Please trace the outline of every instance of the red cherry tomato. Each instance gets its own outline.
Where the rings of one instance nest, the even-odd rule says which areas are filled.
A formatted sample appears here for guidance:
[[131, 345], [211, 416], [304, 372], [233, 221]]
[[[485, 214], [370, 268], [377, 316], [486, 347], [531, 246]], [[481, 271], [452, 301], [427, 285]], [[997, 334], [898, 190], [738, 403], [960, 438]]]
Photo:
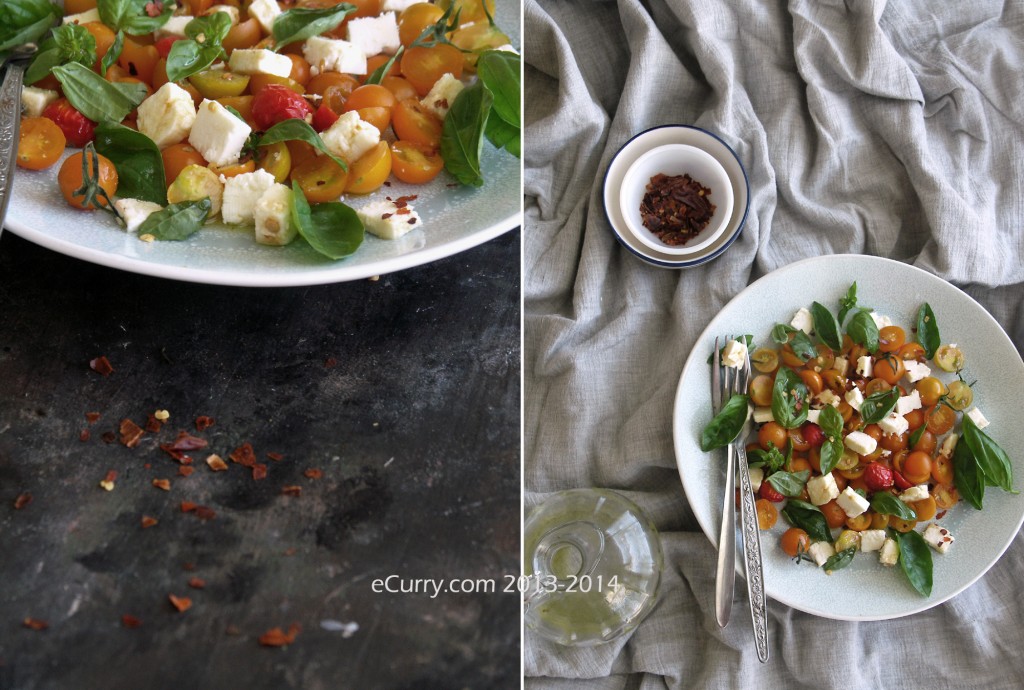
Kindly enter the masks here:
[[303, 119], [308, 115], [312, 115], [312, 109], [306, 99], [285, 86], [278, 84], [269, 84], [255, 94], [252, 105], [252, 117], [259, 131], [265, 131], [278, 122], [293, 118]]
[[318, 132], [323, 132], [331, 126], [339, 119], [339, 115], [334, 112], [328, 105], [320, 105], [317, 109], [313, 116], [312, 127]]
[[896, 487], [901, 490], [906, 490], [912, 487], [914, 485], [910, 482], [906, 480], [902, 474], [894, 470], [893, 472], [894, 478], [894, 482]]
[[176, 41], [183, 40], [183, 37], [173, 36], [168, 36], [156, 41], [155, 46], [160, 57], [166, 59], [168, 56], [172, 46]]
[[69, 145], [81, 148], [94, 139], [95, 123], [89, 120], [70, 104], [66, 98], [60, 98], [45, 108], [42, 115], [51, 120], [61, 129]]
[[894, 482], [893, 470], [878, 463], [871, 463], [866, 468], [862, 476], [866, 485], [871, 492], [876, 492], [890, 488]]
[[801, 429], [801, 434], [804, 440], [812, 447], [819, 447], [824, 441], [824, 434], [820, 426], [816, 424], [808, 422]]
[[761, 498], [775, 503], [785, 501], [785, 496], [776, 490], [766, 481], [761, 484], [759, 491], [759, 494]]

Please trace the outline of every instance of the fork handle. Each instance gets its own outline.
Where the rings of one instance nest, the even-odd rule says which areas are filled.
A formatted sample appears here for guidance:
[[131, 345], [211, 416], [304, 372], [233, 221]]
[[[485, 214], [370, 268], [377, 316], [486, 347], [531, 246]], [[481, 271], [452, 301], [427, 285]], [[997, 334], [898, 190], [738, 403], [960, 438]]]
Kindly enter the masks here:
[[21, 95], [23, 75], [23, 65], [18, 61], [10, 60], [7, 65], [6, 74], [0, 87], [0, 230], [2, 230], [3, 223], [9, 203], [12, 189], [12, 181], [18, 142], [21, 105]]
[[745, 452], [742, 447], [737, 447], [735, 467], [740, 474], [737, 480], [740, 488], [741, 516], [741, 531], [743, 542], [744, 566], [756, 648], [759, 660], [763, 663], [768, 662], [769, 654], [767, 632], [767, 619], [766, 604], [759, 532], [755, 501], [749, 477]]
[[730, 442], [727, 446], [727, 466], [721, 529], [718, 546], [715, 599], [717, 621], [720, 627], [725, 627], [730, 620], [735, 584], [735, 556], [736, 552], [735, 537], [735, 508], [736, 464], [734, 446]]

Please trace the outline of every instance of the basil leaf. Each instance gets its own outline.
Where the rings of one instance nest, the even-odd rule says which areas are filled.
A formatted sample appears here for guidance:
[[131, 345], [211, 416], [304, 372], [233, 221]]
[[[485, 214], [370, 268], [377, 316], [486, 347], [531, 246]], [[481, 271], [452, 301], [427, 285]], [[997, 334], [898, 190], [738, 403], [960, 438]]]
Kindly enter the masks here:
[[277, 51], [294, 42], [303, 41], [331, 30], [340, 25], [347, 15], [355, 11], [356, 7], [346, 2], [330, 7], [318, 9], [306, 8], [294, 8], [283, 12], [275, 18], [272, 27], [272, 33], [274, 41], [273, 50]]
[[48, 38], [39, 45], [39, 50], [33, 58], [26, 70], [24, 76], [24, 85], [30, 85], [36, 83], [51, 73], [54, 68], [64, 63], [61, 52], [52, 38]]
[[219, 44], [207, 45], [186, 39], [174, 42], [167, 57], [166, 70], [168, 80], [174, 83], [206, 69], [225, 53]]
[[789, 334], [797, 332], [797, 329], [787, 324], [778, 323], [773, 326], [771, 333], [772, 340], [778, 344], [787, 344], [789, 341]]
[[842, 436], [843, 426], [843, 418], [834, 406], [827, 405], [820, 411], [818, 424], [822, 429], [825, 439], [820, 450], [820, 468], [823, 475], [831, 472], [838, 464], [844, 452], [844, 445]]
[[976, 460], [978, 469], [984, 479], [986, 485], [998, 487], [1015, 494], [1012, 485], [1012, 467], [1008, 456], [998, 444], [980, 429], [970, 417], [965, 415], [963, 419], [963, 436], [972, 454]]
[[825, 518], [820, 509], [808, 503], [790, 498], [780, 513], [794, 526], [804, 530], [813, 541], [832, 541], [832, 535]]
[[367, 78], [364, 84], [369, 84], [380, 85], [383, 79], [393, 67], [396, 62], [404, 54], [405, 46], [400, 46], [394, 55], [385, 63], [372, 72]]
[[499, 149], [503, 148], [517, 158], [521, 156], [521, 130], [509, 124], [500, 118], [496, 117], [489, 117], [485, 129], [485, 136], [495, 147]]
[[140, 237], [147, 234], [151, 235], [158, 240], [184, 240], [200, 229], [208, 216], [212, 204], [207, 196], [200, 200], [189, 200], [170, 205], [160, 211], [153, 213], [139, 226], [138, 233]]
[[[809, 336], [801, 330], [795, 328], [789, 325], [779, 323], [772, 328], [771, 335], [773, 341], [779, 344], [789, 344], [794, 353], [800, 358], [805, 361], [817, 356], [818, 354], [817, 350]], [[788, 335], [793, 334], [792, 340]]]
[[896, 406], [900, 395], [900, 389], [895, 387], [887, 391], [880, 391], [873, 393], [867, 397], [861, 405], [860, 413], [864, 424], [876, 424], [889, 415]]
[[338, 259], [348, 256], [357, 250], [364, 238], [364, 228], [355, 211], [346, 205], [339, 202], [323, 203], [310, 207], [298, 182], [292, 181], [293, 191], [291, 209], [291, 215], [299, 233], [316, 251], [332, 259]]
[[917, 331], [916, 335], [919, 343], [923, 346], [927, 358], [930, 359], [934, 357], [936, 351], [941, 344], [939, 332], [935, 316], [929, 304], [925, 302], [919, 309], [917, 316]]
[[806, 385], [799, 376], [787, 367], [780, 367], [776, 377], [773, 389], [772, 410], [774, 420], [787, 429], [795, 428], [801, 425], [806, 421], [809, 407], [807, 400], [809, 391]]
[[480, 162], [486, 125], [493, 97], [482, 81], [477, 82], [461, 91], [452, 104], [444, 122], [440, 149], [447, 170], [463, 185], [481, 186], [484, 182], [480, 167]]
[[814, 331], [824, 344], [830, 348], [837, 351], [841, 349], [842, 345], [842, 335], [840, 326], [836, 318], [827, 307], [816, 301], [813, 302], [810, 310], [812, 315], [814, 326]]
[[845, 296], [839, 300], [840, 310], [838, 317], [838, 321], [841, 327], [850, 311], [857, 307], [857, 284], [855, 281], [848, 290]]
[[[769, 443], [768, 451], [759, 448], [747, 451], [748, 463], [751, 466], [766, 466], [768, 474], [776, 472], [784, 466], [786, 460], [783, 455], [773, 444]], [[754, 458], [752, 462], [748, 462], [750, 458]]]
[[46, 0], [5, 0], [0, 5], [0, 54], [25, 43], [36, 42], [50, 29], [56, 19], [62, 16], [63, 12], [60, 7]]
[[933, 582], [933, 567], [931, 551], [920, 533], [913, 530], [905, 533], [893, 532], [893, 536], [899, 545], [900, 555], [899, 560], [901, 568], [913, 588], [923, 596], [930, 596]]
[[302, 141], [311, 145], [327, 155], [347, 171], [348, 167], [345, 161], [331, 152], [313, 128], [303, 120], [296, 118], [291, 118], [280, 122], [274, 125], [263, 134], [257, 145], [262, 146], [292, 140]]
[[749, 407], [749, 397], [742, 394], [734, 394], [703, 430], [701, 436], [701, 449], [705, 452], [728, 445], [739, 435], [747, 419]]
[[140, 199], [164, 205], [167, 201], [165, 175], [161, 153], [154, 141], [147, 136], [122, 125], [110, 122], [100, 123], [96, 130], [95, 146], [98, 152], [111, 160], [117, 171], [119, 180], [118, 193], [120, 197]]
[[893, 515], [903, 520], [912, 521], [917, 521], [917, 514], [903, 501], [889, 493], [882, 491], [874, 493], [870, 503], [872, 509], [878, 514]]
[[822, 567], [827, 572], [831, 572], [845, 568], [851, 563], [857, 551], [856, 547], [849, 548], [838, 552], [826, 560]]
[[168, 20], [174, 11], [175, 5], [171, 0], [164, 0], [161, 12], [157, 17], [150, 17], [145, 7], [150, 4], [150, 0], [98, 0], [97, 8], [102, 22], [115, 31], [121, 30], [130, 35], [141, 35], [151, 33], [162, 27]]
[[851, 319], [847, 331], [853, 341], [864, 346], [870, 353], [874, 353], [878, 350], [879, 332], [878, 328], [874, 321], [871, 317], [869, 312], [862, 310], [855, 313]]
[[185, 38], [195, 40], [203, 45], [215, 44], [219, 46], [232, 27], [231, 17], [227, 12], [219, 11], [208, 15], [196, 17], [185, 26]]
[[54, 29], [52, 35], [64, 63], [73, 62], [79, 63], [91, 68], [97, 60], [95, 37], [84, 27], [77, 24], [67, 24]]
[[53, 69], [53, 73], [61, 84], [65, 95], [71, 104], [87, 118], [97, 123], [106, 121], [121, 122], [147, 95], [146, 86], [140, 83], [110, 83], [87, 67], [77, 63], [71, 63]]
[[766, 480], [775, 490], [787, 497], [794, 497], [799, 496], [805, 485], [810, 475], [810, 470], [803, 470], [795, 473], [780, 471], [771, 474]]
[[111, 66], [116, 63], [123, 49], [124, 41], [124, 32], [120, 29], [116, 35], [114, 41], [101, 61], [101, 69], [100, 74], [105, 75]]
[[983, 509], [983, 503], [985, 484], [985, 479], [979, 469], [977, 461], [967, 442], [962, 439], [956, 446], [952, 460], [954, 471], [954, 482], [961, 497], [979, 511]]
[[518, 129], [521, 125], [520, 103], [521, 87], [521, 59], [518, 54], [508, 51], [487, 50], [480, 54], [477, 64], [477, 73], [493, 96], [492, 111], [500, 119]]

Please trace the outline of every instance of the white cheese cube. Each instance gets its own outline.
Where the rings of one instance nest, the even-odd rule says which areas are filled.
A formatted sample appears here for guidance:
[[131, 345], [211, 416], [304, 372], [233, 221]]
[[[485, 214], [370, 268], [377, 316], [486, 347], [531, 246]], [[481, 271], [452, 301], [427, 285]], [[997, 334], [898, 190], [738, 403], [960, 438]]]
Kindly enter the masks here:
[[945, 437], [940, 446], [938, 455], [951, 458], [955, 450], [959, 437], [957, 433], [950, 433]]
[[865, 552], [877, 551], [882, 548], [886, 538], [886, 531], [878, 529], [865, 530], [861, 532], [860, 545], [860, 551]]
[[346, 27], [346, 36], [349, 42], [360, 48], [364, 55], [370, 56], [382, 54], [393, 55], [401, 45], [395, 12], [385, 12], [375, 17], [365, 17], [350, 19]]
[[756, 493], [759, 489], [764, 479], [764, 470], [760, 467], [750, 467], [748, 470], [748, 475], [752, 491]]
[[859, 455], [869, 455], [875, 451], [877, 447], [877, 442], [872, 436], [860, 431], [855, 431], [848, 434], [844, 440], [844, 443], [847, 448]]
[[940, 553], [945, 554], [953, 543], [954, 538], [948, 530], [935, 523], [930, 523], [922, 535], [925, 541], [933, 548]]
[[256, 19], [266, 33], [271, 35], [274, 21], [282, 11], [276, 0], [253, 0], [248, 9], [249, 16]]
[[915, 388], [909, 395], [900, 397], [897, 402], [896, 411], [899, 415], [905, 415], [912, 411], [921, 409], [923, 405], [919, 392]]
[[295, 239], [298, 231], [296, 226], [292, 223], [290, 210], [292, 194], [292, 189], [282, 184], [274, 184], [257, 202], [254, 209], [255, 237], [257, 243], [269, 245], [285, 245]]
[[895, 566], [899, 557], [899, 550], [897, 542], [890, 538], [886, 538], [880, 550], [879, 560], [882, 565], [889, 566]]
[[332, 153], [352, 164], [380, 142], [380, 132], [375, 126], [362, 120], [357, 111], [350, 111], [341, 115], [333, 125], [321, 134], [322, 141]]
[[920, 484], [922, 485], [913, 486], [901, 493], [898, 498], [902, 501], [908, 503], [926, 499], [929, 495], [928, 484]]
[[753, 421], [756, 423], [761, 424], [769, 422], [774, 420], [771, 408], [766, 406], [761, 406], [753, 408]]
[[69, 15], [62, 18], [62, 25], [75, 24], [84, 24], [92, 22], [99, 22], [101, 21], [98, 9], [94, 8], [81, 13]]
[[819, 410], [812, 409], [808, 410], [807, 421], [814, 424], [818, 424], [819, 423], [821, 411]]
[[881, 315], [873, 311], [868, 315], [871, 317], [878, 329], [881, 329], [893, 325], [891, 319], [887, 316]]
[[806, 334], [810, 335], [813, 329], [813, 318], [808, 309], [801, 307], [795, 314], [791, 321], [790, 325], [797, 330], [801, 330]]
[[844, 511], [849, 518], [853, 518], [858, 516], [865, 512], [871, 506], [866, 498], [857, 493], [851, 487], [847, 487], [836, 499], [837, 505]]
[[879, 422], [880, 428], [887, 434], [898, 436], [909, 430], [909, 423], [903, 416], [895, 412], [892, 412]]
[[418, 2], [422, 2], [422, 0], [384, 0], [380, 10], [383, 12], [402, 12], [410, 6]]
[[729, 340], [726, 344], [723, 350], [722, 357], [722, 365], [728, 367], [743, 368], [747, 354], [747, 348], [744, 342], [736, 340]]
[[920, 380], [931, 375], [931, 370], [926, 364], [911, 360], [905, 360], [906, 377], [911, 383], [915, 383]]
[[22, 108], [24, 117], [34, 118], [42, 116], [42, 113], [49, 104], [58, 99], [59, 95], [56, 91], [29, 86], [22, 89]]
[[846, 377], [849, 367], [849, 362], [847, 358], [840, 356], [835, 358], [833, 366], [834, 369], [839, 372], [842, 376]]
[[369, 203], [356, 210], [357, 215], [363, 223], [365, 230], [383, 239], [396, 239], [422, 224], [419, 216], [407, 202], [402, 200], [392, 201], [386, 199]]
[[858, 358], [856, 370], [858, 374], [865, 378], [871, 378], [873, 371], [873, 360], [871, 356], [867, 355]]
[[830, 473], [825, 475], [813, 477], [807, 481], [806, 485], [811, 503], [817, 506], [821, 506], [830, 501], [839, 497], [839, 489], [832, 474]]
[[165, 24], [155, 31], [154, 34], [157, 40], [169, 36], [185, 37], [185, 28], [195, 17], [187, 15], [170, 16]]
[[167, 82], [138, 106], [137, 126], [139, 131], [149, 137], [161, 148], [181, 142], [191, 132], [196, 120], [196, 109], [191, 95], [183, 88], [172, 82]]
[[126, 226], [126, 232], [136, 233], [139, 227], [151, 214], [161, 210], [163, 207], [155, 203], [143, 200], [125, 198], [115, 201], [114, 206], [121, 214]]
[[[225, 166], [237, 162], [241, 151], [252, 130], [245, 122], [234, 115], [218, 102], [206, 99], [200, 105], [188, 141], [208, 162], [217, 166]], [[250, 220], [252, 215], [251, 208], [248, 212]]]
[[217, 12], [222, 12], [228, 14], [232, 26], [237, 25], [240, 21], [240, 13], [238, 8], [230, 5], [222, 4], [210, 6], [205, 15], [211, 15]]
[[970, 409], [967, 413], [967, 416], [974, 422], [978, 429], [983, 429], [990, 425], [990, 423], [980, 410], [975, 406]]
[[258, 203], [276, 183], [273, 175], [260, 168], [251, 173], [245, 173], [229, 178], [224, 179], [223, 205], [221, 211], [224, 223], [234, 223], [253, 222], [255, 209]]
[[366, 54], [355, 45], [347, 41], [314, 36], [306, 40], [303, 46], [303, 53], [310, 66], [311, 74], [315, 75], [327, 71], [331, 71], [356, 75], [365, 75], [367, 71], [367, 65]]
[[819, 567], [823, 566], [828, 559], [835, 555], [835, 549], [831, 543], [823, 541], [812, 543], [808, 550], [809, 555]]
[[446, 73], [435, 83], [428, 94], [420, 101], [423, 107], [437, 115], [439, 119], [444, 120], [452, 104], [464, 88], [464, 84], [449, 73]]
[[288, 56], [264, 49], [235, 49], [232, 53], [229, 60], [229, 67], [231, 71], [242, 75], [265, 74], [281, 77], [289, 77], [293, 64]]
[[839, 397], [830, 390], [824, 389], [813, 398], [813, 401], [819, 404], [823, 407], [829, 405], [837, 408], [841, 401]]
[[865, 399], [862, 392], [858, 388], [854, 388], [846, 393], [845, 400], [853, 409], [859, 412], [861, 405]]

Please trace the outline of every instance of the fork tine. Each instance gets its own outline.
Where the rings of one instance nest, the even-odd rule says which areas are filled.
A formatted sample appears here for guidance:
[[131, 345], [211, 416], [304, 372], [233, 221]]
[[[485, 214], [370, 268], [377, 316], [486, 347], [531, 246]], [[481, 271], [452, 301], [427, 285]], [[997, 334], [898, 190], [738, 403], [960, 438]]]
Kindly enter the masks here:
[[720, 410], [722, 402], [721, 397], [720, 377], [719, 346], [719, 340], [716, 336], [713, 350], [711, 369], [711, 395], [712, 399], [713, 413], [717, 414]]

